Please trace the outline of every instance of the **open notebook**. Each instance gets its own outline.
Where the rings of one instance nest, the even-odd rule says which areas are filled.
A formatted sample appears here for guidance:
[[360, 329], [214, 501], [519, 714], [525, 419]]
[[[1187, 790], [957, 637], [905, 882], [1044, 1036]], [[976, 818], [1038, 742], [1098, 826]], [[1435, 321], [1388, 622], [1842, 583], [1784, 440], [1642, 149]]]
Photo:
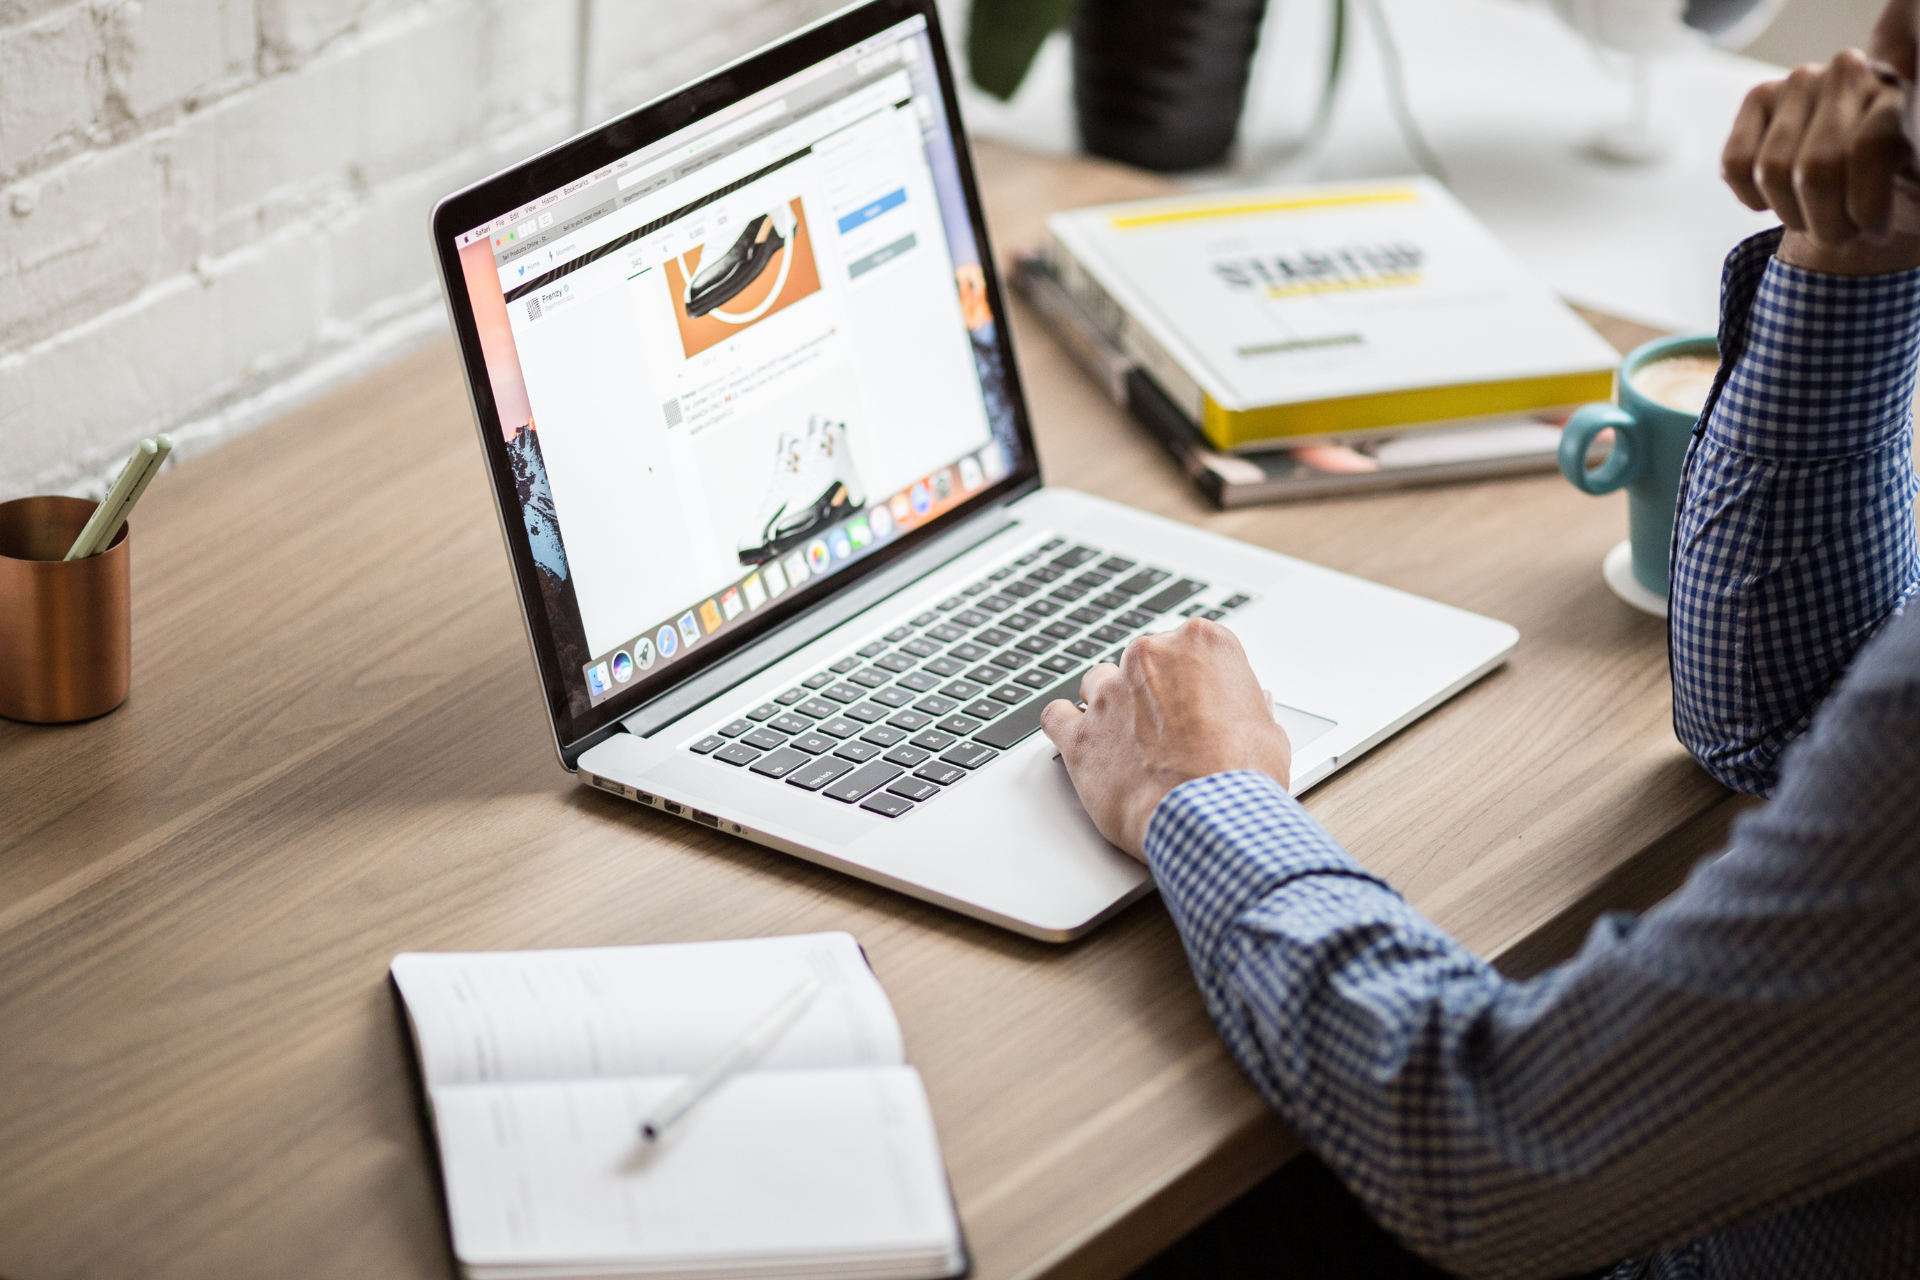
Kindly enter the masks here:
[[[968, 1264], [919, 1074], [905, 1064], [900, 1030], [886, 996], [850, 934], [831, 933], [728, 942], [527, 952], [401, 954], [391, 967], [407, 1011], [438, 1141], [455, 1254], [468, 1277], [709, 1277], [839, 1276], [902, 1280], [960, 1275]], [[653, 1105], [722, 1050], [810, 974], [823, 985], [807, 1009], [752, 1068], [721, 1085], [660, 1144], [642, 1147], [636, 1126]]]

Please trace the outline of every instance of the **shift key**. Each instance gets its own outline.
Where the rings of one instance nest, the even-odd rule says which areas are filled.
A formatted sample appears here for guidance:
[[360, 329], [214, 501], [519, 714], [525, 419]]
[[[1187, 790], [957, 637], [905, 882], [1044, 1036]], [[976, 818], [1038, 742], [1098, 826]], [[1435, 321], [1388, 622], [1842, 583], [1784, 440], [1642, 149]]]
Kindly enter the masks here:
[[1042, 710], [1052, 701], [1062, 698], [1077, 702], [1082, 678], [1086, 672], [1083, 667], [1009, 712], [972, 736], [974, 741], [1002, 750], [1009, 748], [1040, 728]]

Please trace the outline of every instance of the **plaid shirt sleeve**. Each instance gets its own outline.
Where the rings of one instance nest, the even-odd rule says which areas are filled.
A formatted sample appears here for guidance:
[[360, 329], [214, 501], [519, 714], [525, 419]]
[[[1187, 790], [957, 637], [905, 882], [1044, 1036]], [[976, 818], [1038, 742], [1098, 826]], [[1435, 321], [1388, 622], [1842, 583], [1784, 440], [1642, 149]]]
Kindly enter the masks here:
[[1759, 795], [1772, 795], [1780, 751], [1799, 734], [1861, 646], [1916, 587], [1911, 407], [1920, 323], [1920, 270], [1862, 278], [1825, 275], [1790, 266], [1774, 258], [1778, 229], [1743, 243], [1728, 259], [1723, 279], [1722, 370], [1691, 447], [1683, 476], [1673, 556], [1669, 630], [1676, 734], [1707, 770], [1729, 787]]
[[[1920, 916], [1920, 610], [1881, 625], [1912, 582], [1911, 478], [1903, 400], [1910, 393], [1917, 289], [1911, 278], [1839, 282], [1758, 262], [1754, 334], [1723, 371], [1719, 405], [1690, 462], [1689, 497], [1719, 514], [1685, 520], [1677, 586], [1707, 602], [1676, 608], [1676, 686], [1708, 738], [1737, 726], [1716, 766], [1778, 795], [1736, 825], [1729, 849], [1647, 914], [1603, 916], [1574, 959], [1530, 981], [1510, 981], [1456, 943], [1352, 857], [1273, 779], [1240, 771], [1175, 787], [1152, 815], [1146, 853], [1215, 1025], [1247, 1076], [1393, 1233], [1452, 1271], [1479, 1277], [1561, 1276], [1611, 1265], [1613, 1280], [1893, 1280], [1920, 1274]], [[1802, 362], [1846, 359], [1851, 375], [1834, 378]], [[1791, 332], [1799, 315], [1834, 343]], [[1850, 342], [1898, 347], [1884, 362]]]

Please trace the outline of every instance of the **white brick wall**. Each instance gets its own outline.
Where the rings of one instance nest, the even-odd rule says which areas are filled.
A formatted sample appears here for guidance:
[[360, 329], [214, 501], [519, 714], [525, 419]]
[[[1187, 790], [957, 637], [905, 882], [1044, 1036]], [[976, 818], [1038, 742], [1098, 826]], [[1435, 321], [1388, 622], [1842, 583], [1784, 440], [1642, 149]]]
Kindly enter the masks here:
[[618, 112], [838, 6], [835, 0], [70, 0], [0, 0], [0, 501], [33, 492], [97, 493], [141, 435], [171, 430], [186, 458], [390, 359], [444, 328], [425, 232], [428, 211], [439, 196], [570, 134], [582, 110], [590, 121]]

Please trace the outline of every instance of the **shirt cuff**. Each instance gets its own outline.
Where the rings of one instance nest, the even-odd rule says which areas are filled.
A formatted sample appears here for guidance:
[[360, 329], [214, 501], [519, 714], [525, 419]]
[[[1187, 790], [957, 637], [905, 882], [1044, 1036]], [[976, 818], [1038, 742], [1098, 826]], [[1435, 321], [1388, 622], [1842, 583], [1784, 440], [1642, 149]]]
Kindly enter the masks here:
[[1211, 970], [1220, 960], [1220, 944], [1233, 925], [1249, 908], [1300, 877], [1329, 874], [1364, 879], [1388, 888], [1368, 872], [1269, 775], [1252, 771], [1230, 771], [1183, 783], [1161, 800], [1150, 820], [1145, 843], [1150, 868], [1195, 964]]
[[1723, 353], [1737, 360], [1710, 412], [1705, 434], [1718, 446], [1749, 456], [1772, 459], [1836, 458], [1881, 448], [1897, 439], [1906, 428], [1913, 393], [1916, 349], [1920, 347], [1920, 269], [1872, 276], [1841, 276], [1807, 270], [1770, 257], [1744, 316], [1737, 317], [1738, 341], [1728, 343], [1730, 325], [1723, 323]]

